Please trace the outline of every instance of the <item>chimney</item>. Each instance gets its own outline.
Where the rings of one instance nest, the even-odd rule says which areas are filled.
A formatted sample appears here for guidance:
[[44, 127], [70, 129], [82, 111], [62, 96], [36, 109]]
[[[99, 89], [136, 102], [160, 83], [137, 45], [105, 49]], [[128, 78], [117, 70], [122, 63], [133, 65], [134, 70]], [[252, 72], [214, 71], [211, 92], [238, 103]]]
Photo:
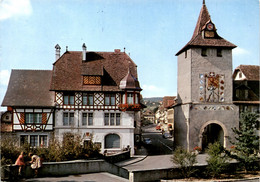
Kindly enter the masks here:
[[55, 47], [56, 51], [56, 62], [60, 57], [60, 50], [61, 48], [58, 43]]
[[82, 48], [83, 49], [82, 54], [82, 60], [85, 61], [86, 61], [86, 51], [87, 47], [86, 47], [85, 43], [83, 43]]
[[122, 51], [119, 49], [114, 49], [115, 54], [116, 53], [120, 53]]

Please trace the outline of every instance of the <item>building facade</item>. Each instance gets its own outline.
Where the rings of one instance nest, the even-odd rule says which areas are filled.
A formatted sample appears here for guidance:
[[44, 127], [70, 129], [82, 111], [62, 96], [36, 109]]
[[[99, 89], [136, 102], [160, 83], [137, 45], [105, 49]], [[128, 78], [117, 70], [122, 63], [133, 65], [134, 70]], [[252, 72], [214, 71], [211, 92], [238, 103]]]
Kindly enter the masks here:
[[6, 94], [2, 103], [2, 106], [7, 106], [8, 110], [4, 115], [8, 113], [11, 126], [11, 130], [1, 131], [7, 133], [12, 133], [12, 135], [17, 137], [19, 145], [30, 143], [31, 147], [47, 146], [49, 139], [53, 136], [54, 122], [54, 92], [49, 91], [50, 84], [52, 72], [51, 70], [12, 70]]
[[216, 27], [212, 21], [205, 3], [204, 0], [195, 29], [191, 39], [176, 55], [178, 58], [178, 75], [177, 104], [174, 108], [174, 115], [175, 120], [174, 125], [174, 139], [176, 146], [181, 146], [191, 151], [196, 146], [200, 147], [204, 149], [211, 143], [218, 141], [225, 147], [230, 147], [230, 140], [234, 139], [234, 135], [232, 131], [232, 127], [238, 127], [238, 109], [232, 102], [232, 49], [236, 47], [235, 45], [222, 38], [217, 34]]
[[[81, 51], [67, 51], [60, 57], [60, 46], [56, 44], [56, 60], [53, 66], [53, 70], [13, 70], [5, 98], [2, 105], [11, 108], [12, 116], [13, 130], [20, 139], [20, 143], [27, 141], [33, 146], [48, 145], [48, 141], [52, 136], [61, 141], [66, 137], [72, 134], [77, 134], [81, 136], [83, 140], [83, 144], [87, 144], [91, 141], [101, 149], [101, 152], [107, 151], [112, 153], [117, 152], [130, 147], [132, 153], [134, 152], [135, 138], [139, 139], [140, 137], [138, 126], [140, 126], [140, 93], [141, 89], [137, 77], [137, 66], [127, 54], [117, 49], [113, 52], [97, 52], [87, 51], [84, 43]], [[16, 87], [17, 83], [20, 85], [19, 92]]]
[[159, 106], [157, 112], [156, 110], [155, 116], [156, 120], [160, 127], [164, 131], [170, 132], [171, 134], [173, 133], [174, 117], [174, 110], [172, 106], [175, 105], [176, 101], [176, 96], [164, 96], [162, 102]]
[[259, 100], [260, 93], [259, 89], [260, 83], [260, 77], [259, 79], [260, 71], [260, 66], [256, 65], [240, 65], [234, 70], [233, 77], [233, 103], [239, 107], [239, 113], [245, 112], [249, 112], [256, 113], [258, 116], [258, 120], [259, 122], [258, 127], [256, 132], [259, 137], [260, 135], [260, 98]]
[[246, 111], [257, 113], [259, 114], [260, 113], [260, 109], [259, 104], [260, 104], [259, 97], [260, 93], [259, 89], [260, 77], [259, 79], [260, 70], [260, 66], [256, 65], [239, 65], [234, 71], [233, 75], [234, 93], [233, 92], [234, 98], [234, 104], [235, 104], [240, 107], [239, 108], [239, 113]]

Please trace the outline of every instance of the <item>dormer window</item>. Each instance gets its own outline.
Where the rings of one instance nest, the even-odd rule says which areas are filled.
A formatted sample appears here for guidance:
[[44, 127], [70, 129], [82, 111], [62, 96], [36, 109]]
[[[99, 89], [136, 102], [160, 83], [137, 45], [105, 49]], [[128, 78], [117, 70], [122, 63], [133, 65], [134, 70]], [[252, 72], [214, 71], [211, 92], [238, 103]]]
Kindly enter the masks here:
[[83, 78], [83, 84], [86, 85], [101, 85], [101, 76], [88, 76], [84, 75]]

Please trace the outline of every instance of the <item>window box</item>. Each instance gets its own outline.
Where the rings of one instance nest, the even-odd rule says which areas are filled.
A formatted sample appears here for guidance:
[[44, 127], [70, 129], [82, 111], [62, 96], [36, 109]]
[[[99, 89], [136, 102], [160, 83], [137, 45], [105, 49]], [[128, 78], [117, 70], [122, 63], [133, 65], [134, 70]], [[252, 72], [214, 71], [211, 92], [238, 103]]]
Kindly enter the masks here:
[[124, 111], [139, 111], [141, 109], [141, 105], [139, 104], [119, 104], [118, 106], [119, 110]]

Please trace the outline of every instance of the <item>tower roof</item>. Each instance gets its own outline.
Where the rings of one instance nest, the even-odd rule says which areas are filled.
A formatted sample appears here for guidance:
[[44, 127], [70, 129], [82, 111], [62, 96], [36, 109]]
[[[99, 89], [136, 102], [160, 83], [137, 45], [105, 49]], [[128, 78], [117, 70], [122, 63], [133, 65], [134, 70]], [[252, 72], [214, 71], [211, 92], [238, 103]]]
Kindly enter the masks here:
[[128, 72], [126, 76], [120, 81], [120, 89], [125, 90], [125, 89], [128, 90], [143, 90], [140, 87], [139, 82], [131, 73], [129, 69]]
[[[233, 44], [219, 36], [216, 31], [217, 30], [214, 24], [212, 23], [210, 15], [207, 8], [204, 0], [203, 0], [203, 4], [197, 21], [193, 35], [191, 39], [176, 55], [177, 56], [183, 52], [191, 47], [201, 47], [205, 46], [210, 47], [224, 47], [233, 49], [237, 46]], [[209, 24], [213, 25], [212, 30], [209, 30], [215, 34], [209, 38], [208, 38], [203, 35], [203, 31], [206, 30], [208, 24]]]

